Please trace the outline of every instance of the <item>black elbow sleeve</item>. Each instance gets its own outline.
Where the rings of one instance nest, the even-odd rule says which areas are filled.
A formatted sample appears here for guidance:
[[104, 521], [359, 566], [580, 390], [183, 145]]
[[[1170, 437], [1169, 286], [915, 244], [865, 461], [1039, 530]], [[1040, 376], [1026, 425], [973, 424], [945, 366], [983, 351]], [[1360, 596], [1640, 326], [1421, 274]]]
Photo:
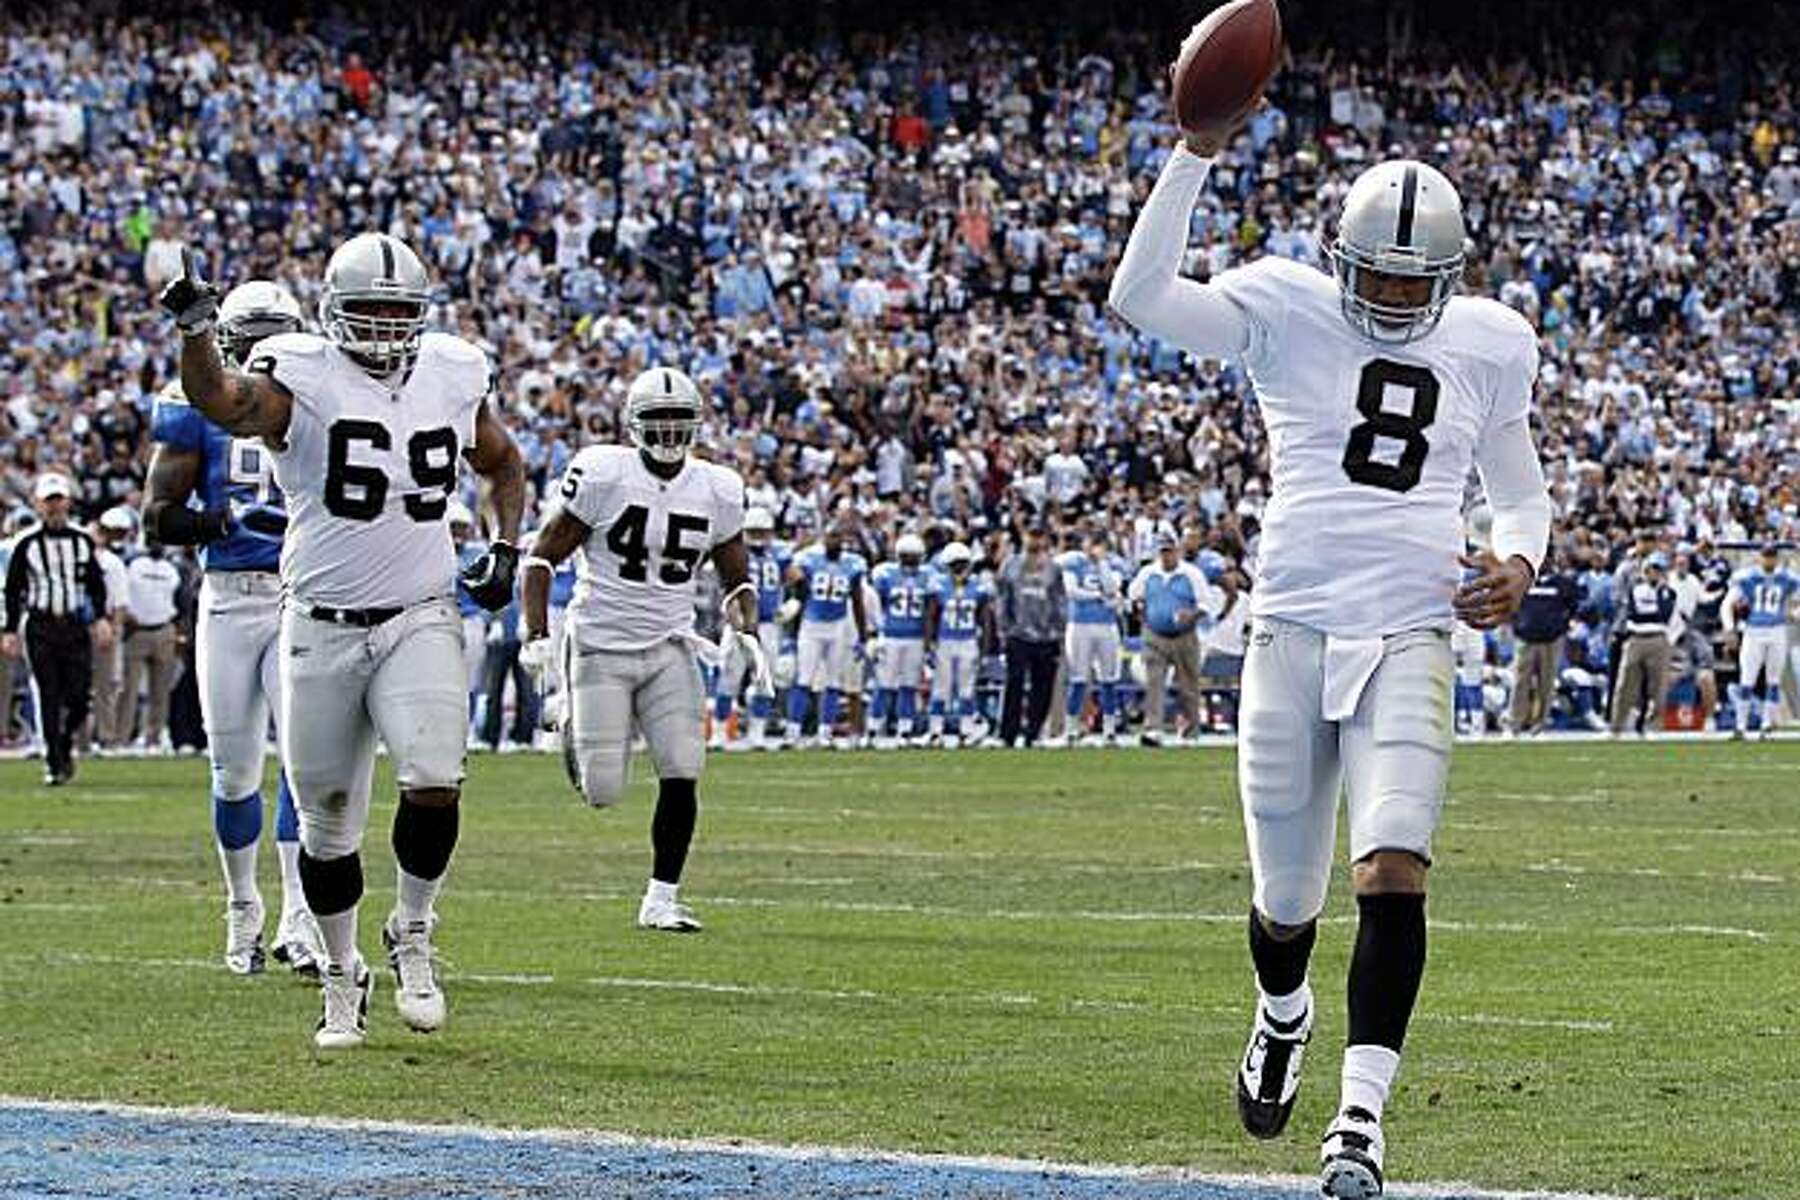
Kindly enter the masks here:
[[178, 546], [201, 545], [224, 538], [229, 530], [229, 515], [225, 509], [196, 510], [180, 505], [163, 502], [153, 502], [145, 510], [145, 532], [150, 539], [164, 544]]

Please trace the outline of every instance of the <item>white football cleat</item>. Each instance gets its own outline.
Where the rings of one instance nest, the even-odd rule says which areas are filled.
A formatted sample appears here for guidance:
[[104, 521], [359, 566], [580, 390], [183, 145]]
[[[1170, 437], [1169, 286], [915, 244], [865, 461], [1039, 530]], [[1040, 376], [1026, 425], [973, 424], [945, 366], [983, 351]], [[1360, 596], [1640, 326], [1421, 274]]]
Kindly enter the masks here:
[[445, 998], [438, 981], [432, 937], [436, 919], [400, 924], [396, 914], [390, 916], [382, 930], [382, 940], [396, 979], [396, 1007], [403, 1021], [412, 1029], [419, 1032], [432, 1032], [442, 1027], [446, 1018]]
[[305, 909], [285, 910], [279, 920], [273, 956], [277, 962], [284, 963], [296, 974], [316, 981], [320, 975], [323, 956], [322, 936], [311, 913]]
[[317, 1047], [326, 1050], [349, 1049], [362, 1045], [366, 1037], [366, 1025], [369, 1003], [374, 987], [374, 975], [359, 957], [349, 973], [339, 966], [328, 966], [321, 975], [323, 1012], [316, 1029], [314, 1040]]
[[265, 967], [265, 953], [263, 943], [264, 905], [260, 898], [251, 900], [228, 903], [227, 916], [228, 933], [224, 961], [229, 971], [240, 976], [262, 973]]
[[676, 900], [656, 901], [646, 895], [640, 906], [637, 922], [640, 928], [670, 932], [689, 933], [701, 931], [703, 927], [689, 907]]
[[1383, 1195], [1384, 1181], [1382, 1169], [1384, 1140], [1379, 1121], [1371, 1112], [1352, 1105], [1340, 1111], [1325, 1134], [1321, 1151], [1321, 1195], [1336, 1200], [1376, 1200]]
[[1242, 1126], [1253, 1136], [1267, 1140], [1280, 1135], [1289, 1120], [1297, 1097], [1305, 1048], [1309, 1041], [1313, 1022], [1313, 1009], [1310, 999], [1305, 1013], [1289, 1022], [1279, 1022], [1270, 1017], [1259, 998], [1252, 1034], [1237, 1073], [1237, 1099]]

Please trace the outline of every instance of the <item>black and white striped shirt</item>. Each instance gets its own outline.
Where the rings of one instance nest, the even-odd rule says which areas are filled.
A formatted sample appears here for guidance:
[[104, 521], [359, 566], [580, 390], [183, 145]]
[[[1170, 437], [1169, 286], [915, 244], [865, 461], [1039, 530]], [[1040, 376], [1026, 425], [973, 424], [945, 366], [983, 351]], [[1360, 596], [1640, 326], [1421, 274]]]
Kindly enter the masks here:
[[94, 620], [107, 612], [105, 583], [92, 537], [85, 531], [69, 527], [50, 529], [40, 526], [22, 535], [13, 547], [5, 584], [5, 630], [14, 633], [26, 618], [40, 616]]

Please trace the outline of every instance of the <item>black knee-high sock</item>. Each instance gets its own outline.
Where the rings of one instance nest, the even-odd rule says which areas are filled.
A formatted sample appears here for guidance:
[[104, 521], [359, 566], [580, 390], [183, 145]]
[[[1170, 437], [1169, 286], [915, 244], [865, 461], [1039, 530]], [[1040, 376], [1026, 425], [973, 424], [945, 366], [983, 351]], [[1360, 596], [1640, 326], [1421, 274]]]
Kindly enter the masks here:
[[1307, 923], [1303, 930], [1290, 939], [1278, 940], [1267, 931], [1260, 916], [1253, 907], [1249, 922], [1249, 941], [1251, 954], [1259, 985], [1264, 993], [1271, 996], [1286, 996], [1297, 990], [1305, 982], [1308, 964], [1316, 939], [1316, 920]]
[[1348, 1045], [1379, 1045], [1400, 1053], [1419, 990], [1426, 958], [1427, 941], [1424, 894], [1358, 895], [1359, 927], [1348, 979]]
[[697, 820], [697, 781], [692, 779], [661, 779], [659, 785], [659, 793], [651, 830], [654, 857], [652, 878], [660, 883], [673, 884], [679, 883]]

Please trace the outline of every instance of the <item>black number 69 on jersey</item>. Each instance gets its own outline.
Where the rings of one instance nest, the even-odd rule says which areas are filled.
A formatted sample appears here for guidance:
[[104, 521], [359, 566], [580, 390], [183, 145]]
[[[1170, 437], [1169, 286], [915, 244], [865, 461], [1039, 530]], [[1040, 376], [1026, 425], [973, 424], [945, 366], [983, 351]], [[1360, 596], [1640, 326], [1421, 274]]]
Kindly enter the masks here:
[[[1431, 446], [1423, 431], [1435, 421], [1440, 384], [1427, 367], [1377, 358], [1366, 365], [1361, 373], [1356, 408], [1367, 419], [1352, 427], [1342, 462], [1347, 477], [1357, 483], [1399, 493], [1406, 493], [1418, 484]], [[1404, 443], [1399, 459], [1391, 464], [1373, 459], [1378, 436]], [[1409, 392], [1411, 402], [1405, 412], [1383, 408], [1384, 395], [1389, 386]]]
[[[392, 434], [385, 425], [371, 420], [348, 418], [334, 422], [328, 431], [327, 468], [323, 497], [326, 510], [340, 518], [369, 522], [382, 515], [391, 482], [380, 466], [355, 464], [350, 461], [351, 448], [359, 443], [381, 452], [392, 448]], [[408, 516], [421, 523], [442, 520], [457, 482], [457, 437], [450, 427], [416, 431], [407, 442], [408, 467], [418, 491], [405, 494], [402, 504]]]

